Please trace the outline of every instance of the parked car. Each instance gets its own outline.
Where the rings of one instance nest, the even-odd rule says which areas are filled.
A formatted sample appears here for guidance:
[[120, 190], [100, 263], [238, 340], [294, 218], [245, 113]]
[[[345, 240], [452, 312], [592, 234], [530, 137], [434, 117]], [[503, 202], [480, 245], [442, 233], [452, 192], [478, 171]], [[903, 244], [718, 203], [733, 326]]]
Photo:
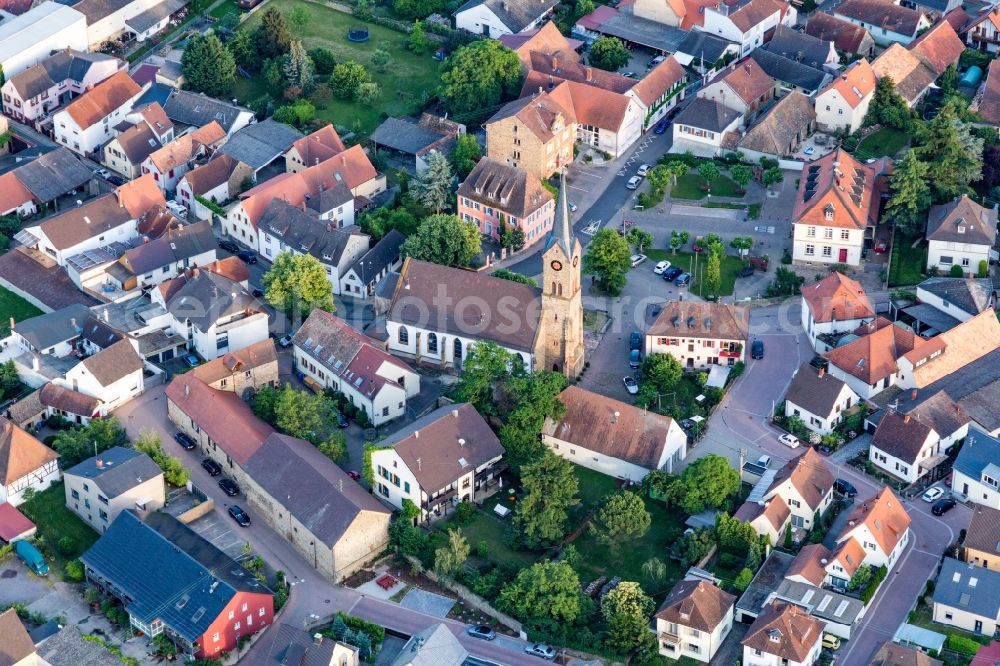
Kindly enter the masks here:
[[338, 427], [342, 429], [347, 428], [350, 424], [342, 412], [338, 411], [337, 413]]
[[828, 364], [826, 359], [819, 355], [815, 355], [810, 362], [811, 366], [818, 369], [826, 369]]
[[671, 267], [666, 270], [662, 275], [663, 278], [668, 281], [673, 281], [684, 272], [681, 268], [675, 267]]
[[830, 446], [822, 445], [815, 445], [815, 449], [820, 455], [827, 456], [831, 455], [833, 451]]
[[636, 395], [639, 389], [636, 381], [632, 376], [627, 376], [623, 378], [623, 382], [625, 386], [628, 393], [632, 395]]
[[647, 259], [646, 255], [640, 254], [635, 254], [630, 257], [630, 260], [632, 267], [636, 267], [645, 262]]
[[470, 626], [467, 630], [468, 635], [478, 638], [490, 641], [494, 640], [496, 637], [496, 632], [489, 625], [477, 625], [473, 626]]
[[630, 350], [629, 363], [630, 368], [634, 369], [638, 369], [641, 364], [641, 353], [639, 349]]
[[640, 350], [642, 347], [642, 334], [637, 331], [633, 331], [630, 335], [629, 342], [630, 350]]
[[186, 365], [192, 368], [196, 367], [199, 363], [199, 358], [194, 354], [190, 353], [183, 356], [183, 360]]
[[291, 334], [286, 334], [279, 339], [278, 344], [283, 348], [287, 348], [292, 345], [293, 337]]
[[225, 494], [231, 497], [239, 495], [239, 487], [231, 479], [223, 478], [217, 483], [225, 493]]
[[93, 171], [94, 175], [98, 176], [102, 178], [107, 179], [111, 176], [111, 172], [104, 168], [100, 168]]
[[945, 491], [940, 486], [936, 486], [928, 489], [922, 496], [922, 500], [926, 502], [931, 503], [937, 500], [943, 496]]
[[682, 272], [676, 279], [674, 282], [676, 286], [681, 287], [689, 285], [692, 279], [692, 275], [686, 272]]
[[543, 643], [535, 643], [525, 648], [525, 653], [547, 660], [554, 660], [556, 656], [556, 652], [555, 649], [548, 645]]
[[759, 339], [755, 339], [752, 343], [752, 347], [751, 352], [752, 359], [764, 359], [764, 345], [763, 341]]
[[110, 183], [116, 186], [122, 186], [129, 182], [123, 177], [115, 174], [112, 174], [105, 179]]
[[348, 476], [352, 479], [357, 482], [361, 482], [361, 474], [354, 470], [352, 470], [347, 472]]
[[737, 276], [740, 278], [746, 278], [752, 276], [754, 273], [754, 269], [749, 266], [745, 266], [738, 271]]
[[885, 240], [879, 240], [875, 246], [875, 252], [879, 254], [884, 253], [888, 251], [888, 242]]
[[939, 501], [933, 505], [931, 510], [933, 515], [940, 516], [949, 511], [956, 506], [956, 500], [949, 498], [939, 500]]
[[251, 521], [247, 513], [238, 506], [236, 505], [231, 505], [228, 511], [231, 516], [237, 521], [237, 523], [243, 527], [248, 527], [251, 525]]
[[196, 447], [196, 443], [190, 436], [185, 433], [179, 433], [174, 434], [174, 439], [181, 445], [183, 449], [188, 450], [192, 450]]
[[653, 168], [648, 164], [642, 164], [637, 170], [636, 175], [644, 177], [646, 176], [650, 168]]
[[571, 213], [575, 212], [579, 209], [578, 208], [577, 204], [573, 203], [569, 203], [568, 206], [569, 210]]
[[220, 248], [224, 250], [233, 254], [239, 253], [240, 249], [239, 245], [234, 242], [230, 240], [221, 240], [218, 244]]
[[650, 60], [647, 65], [647, 69], [651, 69], [655, 67], [661, 63], [665, 61], [666, 57], [662, 55], [658, 55]]
[[779, 442], [788, 447], [794, 449], [800, 446], [800, 440], [796, 437], [788, 433], [783, 433], [785, 434], [780, 435], [778, 439]]
[[237, 257], [243, 261], [248, 264], [256, 264], [258, 260], [257, 254], [251, 250], [241, 250], [236, 253]]
[[622, 75], [628, 78], [636, 79], [637, 80], [639, 79], [638, 75], [634, 72], [630, 71], [627, 71], [622, 73]]
[[657, 263], [653, 270], [654, 274], [661, 275], [668, 269], [670, 268], [671, 264], [669, 261], [664, 260]]
[[770, 456], [766, 454], [762, 454], [755, 463], [764, 468], [768, 468], [772, 460]]
[[857, 494], [857, 490], [851, 483], [838, 477], [834, 482], [834, 490], [838, 493], [848, 498], [854, 498]]
[[666, 118], [657, 123], [654, 129], [654, 133], [658, 135], [664, 134], [669, 126], [669, 122]]
[[822, 640], [822, 647], [829, 650], [834, 651], [840, 648], [841, 644], [840, 638], [828, 633], [824, 633]]
[[219, 476], [222, 472], [221, 466], [212, 459], [207, 458], [202, 461], [201, 465], [212, 477]]
[[253, 297], [258, 298], [260, 298], [264, 296], [264, 292], [262, 289], [258, 288], [253, 288], [251, 292]]
[[638, 176], [633, 176], [629, 178], [626, 184], [627, 189], [632, 190], [636, 190], [642, 182], [642, 177]]
[[49, 567], [40, 551], [31, 543], [22, 539], [20, 539], [14, 542], [15, 552], [19, 559], [37, 575], [41, 576], [49, 574]]

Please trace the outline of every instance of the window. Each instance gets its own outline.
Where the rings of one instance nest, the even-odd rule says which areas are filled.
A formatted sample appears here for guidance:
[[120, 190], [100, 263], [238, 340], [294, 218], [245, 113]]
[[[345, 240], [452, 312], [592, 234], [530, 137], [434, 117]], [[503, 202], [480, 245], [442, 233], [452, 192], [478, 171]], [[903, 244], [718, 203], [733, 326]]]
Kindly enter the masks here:
[[846, 230], [841, 230], [840, 237], [843, 240], [849, 240], [849, 236], [850, 236], [849, 230], [844, 229]]
[[213, 642], [218, 642], [220, 639], [220, 634], [218, 633], [214, 633], [212, 638]]
[[808, 256], [814, 256], [815, 254], [815, 246], [813, 245], [806, 245], [805, 250], [805, 254]]
[[102, 509], [103, 510], [99, 510], [99, 515], [102, 520], [106, 522], [108, 521], [109, 517], [107, 512]]
[[428, 353], [438, 353], [438, 344], [437, 337], [435, 333], [429, 333], [427, 340]]
[[939, 263], [947, 265], [949, 265], [953, 264], [953, 257], [949, 256], [945, 256], [943, 254], [940, 258]]
[[[829, 228], [824, 228], [824, 239], [831, 239], [833, 236], [833, 229]], [[831, 208], [828, 212], [830, 217], [827, 219], [832, 219], [833, 212]]]
[[266, 612], [265, 608], [261, 607], [258, 611], [258, 616], [260, 617], [264, 617], [266, 613]]
[[403, 483], [403, 489], [408, 495], [411, 491], [411, 487], [409, 482], [405, 481]]
[[966, 257], [961, 259], [961, 265], [964, 267], [969, 267], [970, 263], [970, 259]]
[[408, 344], [408, 331], [405, 326], [401, 326], [398, 330], [397, 335], [398, 342], [401, 344]]
[[239, 631], [241, 628], [241, 622], [237, 621], [238, 622], [235, 622], [233, 626], [235, 631]]
[[382, 410], [382, 415], [384, 416], [388, 416], [389, 414], [389, 408], [388, 406], [384, 406]]
[[245, 613], [248, 609], [248, 605], [247, 603], [244, 603], [241, 610]]
[[832, 248], [829, 246], [824, 246], [822, 252], [823, 257], [828, 257], [832, 256]]
[[72, 498], [78, 500], [79, 498], [79, 493], [76, 489], [72, 489], [71, 494]]
[[816, 227], [812, 226], [808, 227], [807, 228], [807, 237], [815, 237], [816, 235]]

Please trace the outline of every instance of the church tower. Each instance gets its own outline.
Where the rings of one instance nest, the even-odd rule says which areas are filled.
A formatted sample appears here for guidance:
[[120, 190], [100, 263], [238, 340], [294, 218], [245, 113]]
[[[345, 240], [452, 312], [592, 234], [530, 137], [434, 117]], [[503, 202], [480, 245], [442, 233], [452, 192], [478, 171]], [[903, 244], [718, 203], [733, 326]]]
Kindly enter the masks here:
[[583, 313], [581, 293], [581, 278], [582, 246], [573, 233], [569, 215], [569, 206], [564, 173], [561, 178], [558, 206], [553, 228], [546, 240], [543, 252], [542, 293], [541, 309], [534, 351], [536, 368], [560, 372], [569, 378], [575, 378], [582, 372], [584, 364]]

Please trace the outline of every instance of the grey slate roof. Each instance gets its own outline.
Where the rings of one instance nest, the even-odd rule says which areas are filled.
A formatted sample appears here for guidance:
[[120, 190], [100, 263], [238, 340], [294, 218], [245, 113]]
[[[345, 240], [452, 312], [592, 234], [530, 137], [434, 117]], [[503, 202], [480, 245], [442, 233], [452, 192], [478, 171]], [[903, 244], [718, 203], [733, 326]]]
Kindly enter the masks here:
[[337, 641], [325, 637], [320, 644], [315, 642], [311, 633], [287, 624], [282, 624], [270, 630], [275, 633], [269, 655], [268, 664], [279, 664], [283, 666], [330, 666]]
[[182, 260], [217, 249], [217, 241], [212, 231], [211, 224], [207, 221], [198, 221], [193, 224], [170, 229], [163, 236], [129, 250], [122, 255], [122, 260], [134, 275], [140, 275]]
[[36, 349], [40, 351], [59, 343], [77, 338], [82, 334], [84, 326], [92, 314], [89, 308], [81, 304], [74, 304], [56, 311], [43, 314], [21, 322], [15, 322], [15, 331], [24, 338]]
[[759, 49], [752, 56], [759, 66], [770, 76], [780, 82], [792, 85], [811, 93], [820, 89], [832, 77], [824, 70], [767, 50]]
[[964, 195], [946, 204], [932, 206], [928, 215], [926, 238], [929, 240], [987, 245], [992, 247], [996, 239], [998, 216], [996, 210], [985, 208]]
[[39, 656], [50, 666], [120, 666], [122, 662], [120, 658], [113, 654], [102, 645], [93, 641], [85, 640], [77, 626], [70, 625], [60, 628], [56, 634], [46, 639], [38, 645], [37, 651]]
[[378, 126], [370, 136], [370, 140], [377, 145], [408, 154], [416, 155], [430, 145], [442, 139], [444, 134], [434, 131], [406, 118], [389, 117]]
[[383, 514], [390, 513], [361, 486], [308, 442], [273, 432], [244, 465], [245, 472], [276, 501], [309, 530], [313, 536], [329, 547], [338, 543], [362, 511]]
[[60, 147], [18, 168], [14, 172], [21, 183], [41, 202], [48, 203], [72, 190], [79, 188], [87, 183], [95, 176], [68, 148]]
[[926, 291], [936, 296], [967, 313], [974, 316], [991, 307], [994, 291], [992, 280], [988, 278], [966, 278], [932, 277], [918, 284], [916, 289]]
[[817, 370], [808, 364], [802, 364], [792, 380], [786, 395], [786, 400], [812, 413], [826, 418], [832, 414], [837, 399], [846, 383], [825, 372], [821, 377]]
[[783, 97], [773, 106], [751, 127], [740, 141], [740, 148], [784, 157], [791, 153], [802, 138], [808, 135], [816, 119], [816, 114], [811, 100], [802, 93], [796, 90]]
[[56, 52], [41, 62], [13, 76], [9, 80], [23, 100], [31, 99], [54, 86], [69, 80], [81, 83], [92, 65], [96, 62], [115, 60], [112, 56], [99, 53], [87, 53], [68, 49]]
[[736, 111], [711, 100], [704, 99], [699, 97], [694, 99], [690, 104], [675, 117], [674, 124], [681, 124], [716, 132], [723, 132], [740, 114]]
[[994, 478], [1000, 476], [1000, 440], [996, 439], [974, 427], [970, 427], [967, 437], [955, 460], [952, 468], [973, 479], [980, 479], [983, 472], [988, 468], [995, 469]]
[[64, 474], [93, 480], [107, 498], [111, 500], [139, 484], [164, 473], [149, 456], [133, 449], [116, 446], [88, 459], [65, 471]]
[[405, 240], [405, 236], [396, 229], [392, 229], [372, 247], [358, 258], [348, 270], [354, 271], [362, 280], [369, 280], [381, 273], [383, 269], [389, 267], [399, 259], [401, 246]]
[[222, 102], [202, 94], [173, 89], [166, 101], [162, 103], [165, 112], [172, 121], [187, 125], [200, 127], [214, 120], [220, 124], [228, 133], [241, 112], [251, 113], [247, 109]]
[[558, 0], [469, 0], [454, 12], [457, 14], [477, 6], [485, 6], [515, 34], [521, 32], [536, 20], [551, 10], [558, 4]]
[[[112, 583], [133, 601], [125, 608], [129, 613], [146, 624], [158, 617], [172, 630], [189, 641], [200, 638], [237, 592], [268, 594], [272, 593], [222, 551], [168, 514], [153, 511], [141, 520], [135, 512], [127, 510], [121, 513], [103, 535], [80, 559], [87, 566]], [[150, 575], [152, 563], [155, 563], [155, 575]]]
[[147, 31], [158, 23], [183, 7], [185, 3], [181, 0], [164, 0], [164, 1], [131, 18], [127, 19], [125, 23], [135, 32], [140, 33]]
[[765, 51], [771, 52], [816, 68], [822, 68], [833, 52], [834, 63], [836, 61], [836, 55], [833, 49], [832, 41], [820, 39], [811, 35], [793, 29], [783, 25], [777, 25], [770, 41], [762, 47]]
[[269, 204], [258, 222], [258, 229], [279, 239], [283, 243], [299, 252], [307, 253], [319, 259], [322, 263], [340, 267], [344, 252], [353, 237], [362, 236], [355, 226], [353, 232], [345, 229], [329, 228], [327, 222], [314, 218], [300, 208], [291, 205], [281, 199], [275, 198]]
[[805, 608], [811, 615], [824, 621], [851, 626], [856, 622], [865, 609], [865, 605], [858, 599], [841, 594], [832, 590], [820, 588], [806, 583], [792, 580], [783, 580], [775, 591], [778, 598], [789, 601]]
[[720, 59], [728, 47], [734, 43], [712, 34], [691, 29], [678, 47], [677, 52], [685, 54], [699, 60], [703, 58], [706, 63], [711, 64]]
[[972, 565], [950, 557], [945, 557], [935, 587], [933, 598], [934, 604], [939, 604], [995, 620], [1000, 614], [1000, 594], [996, 594], [1000, 586], [1000, 572]]
[[667, 25], [629, 13], [618, 11], [600, 25], [599, 32], [603, 34], [613, 36], [651, 48], [667, 52], [676, 52], [687, 37], [687, 32], [677, 27]]
[[254, 311], [258, 310], [257, 300], [239, 283], [210, 271], [197, 269], [190, 276], [175, 278], [184, 281], [164, 300], [171, 315], [180, 321], [189, 320], [200, 330], [205, 331], [220, 318], [248, 309]]
[[110, 386], [119, 380], [143, 368], [143, 360], [138, 354], [130, 341], [123, 339], [106, 348], [82, 361], [83, 365], [104, 388]]
[[69, 2], [72, 7], [86, 16], [88, 25], [92, 25], [116, 12], [130, 4], [131, 0], [81, 0], [75, 3]]
[[248, 165], [256, 171], [283, 155], [302, 134], [290, 126], [269, 119], [249, 125], [237, 131], [219, 148], [220, 152]]
[[461, 666], [468, 657], [468, 653], [455, 636], [443, 623], [437, 623], [413, 635], [403, 647], [396, 659], [392, 662], [392, 666]]
[[[989, 432], [1000, 428], [1000, 410], [996, 409], [1000, 402], [1000, 350], [995, 350], [923, 388], [918, 395], [917, 404], [943, 390], [954, 400], [959, 403], [963, 410], [977, 423]], [[901, 406], [906, 407], [905, 401]]]

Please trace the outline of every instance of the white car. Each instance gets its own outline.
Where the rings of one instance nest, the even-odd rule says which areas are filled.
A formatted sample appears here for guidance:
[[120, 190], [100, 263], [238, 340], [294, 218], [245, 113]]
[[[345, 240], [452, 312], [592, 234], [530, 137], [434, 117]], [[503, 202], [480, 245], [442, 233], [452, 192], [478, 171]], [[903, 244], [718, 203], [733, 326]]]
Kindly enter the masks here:
[[646, 255], [641, 254], [637, 254], [630, 257], [631, 265], [633, 268], [638, 266], [647, 260]]
[[645, 177], [652, 166], [648, 164], [643, 164], [637, 169], [636, 175], [643, 177]]
[[577, 204], [573, 203], [569, 203], [568, 207], [570, 212], [576, 212], [578, 208]]
[[797, 448], [800, 444], [799, 439], [791, 434], [786, 433], [779, 436], [778, 441], [791, 449]]
[[657, 263], [653, 270], [654, 274], [661, 275], [670, 268], [671, 264], [669, 261], [664, 260]]
[[632, 395], [636, 395], [639, 389], [636, 381], [632, 376], [627, 376], [623, 378], [623, 382], [625, 386], [628, 393]]
[[931, 503], [942, 497], [944, 494], [944, 490], [938, 486], [929, 488], [922, 496], [922, 499], [926, 502]]
[[103, 168], [101, 168], [94, 170], [94, 174], [100, 177], [105, 179], [109, 178], [111, 174], [108, 170]]
[[627, 189], [632, 190], [636, 190], [639, 186], [643, 180], [641, 176], [633, 176], [627, 181], [626, 185]]

